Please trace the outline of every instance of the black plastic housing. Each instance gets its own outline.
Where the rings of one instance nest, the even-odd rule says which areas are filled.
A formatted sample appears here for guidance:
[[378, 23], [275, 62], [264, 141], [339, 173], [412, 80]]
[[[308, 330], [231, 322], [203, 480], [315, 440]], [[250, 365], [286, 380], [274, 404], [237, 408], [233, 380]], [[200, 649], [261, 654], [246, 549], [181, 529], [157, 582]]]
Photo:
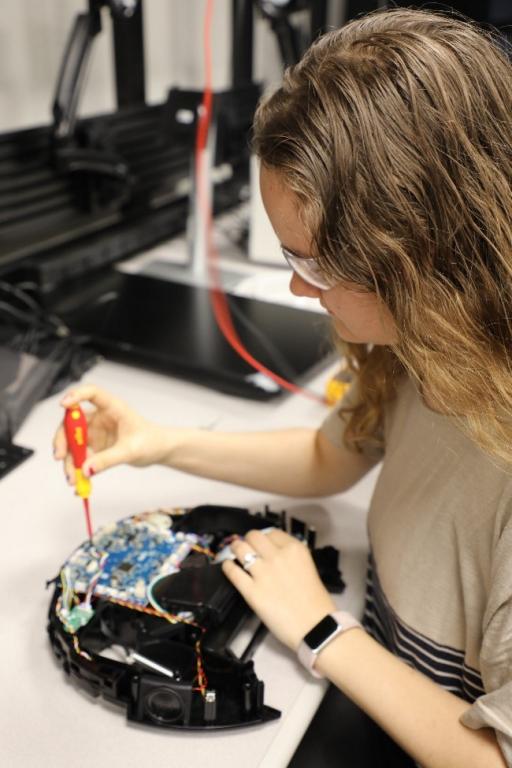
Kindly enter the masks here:
[[[48, 632], [53, 653], [74, 682], [94, 696], [99, 696], [125, 707], [128, 720], [160, 728], [213, 730], [260, 724], [280, 717], [279, 711], [264, 704], [264, 683], [256, 676], [250, 656], [261, 639], [263, 624], [257, 628], [241, 658], [236, 657], [228, 645], [253, 612], [223, 574], [220, 563], [212, 563], [210, 554], [192, 550], [182, 563], [179, 571], [156, 580], [152, 589], [153, 597], [166, 612], [191, 611], [194, 623], [170, 623], [164, 616], [144, 612], [100, 596], [93, 597], [93, 617], [73, 634], [66, 630], [56, 610], [61, 591], [60, 580], [56, 580], [48, 618]], [[265, 510], [254, 514], [243, 508], [206, 505], [178, 514], [178, 510], [164, 511], [172, 519], [172, 532], [193, 533], [208, 537], [208, 548], [213, 554], [222, 551], [231, 534], [243, 535], [253, 528], [285, 527], [286, 515]], [[342, 585], [334, 551], [329, 553], [327, 568], [323, 562], [323, 550], [315, 550], [312, 555], [325, 580], [338, 588]], [[198, 686], [198, 657], [207, 681], [202, 690]], [[120, 660], [112, 656], [114, 649], [121, 651]], [[196, 652], [200, 641], [200, 657]]]

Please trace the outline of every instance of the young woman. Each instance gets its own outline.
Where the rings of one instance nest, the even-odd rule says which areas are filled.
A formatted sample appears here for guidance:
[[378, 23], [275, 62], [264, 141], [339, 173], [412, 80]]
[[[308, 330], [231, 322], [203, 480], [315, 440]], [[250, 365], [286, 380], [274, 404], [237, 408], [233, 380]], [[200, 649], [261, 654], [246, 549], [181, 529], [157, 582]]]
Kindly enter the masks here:
[[[266, 209], [292, 269], [291, 292], [317, 298], [329, 313], [355, 375], [349, 398], [316, 430], [291, 430], [268, 434], [235, 435], [168, 429], [146, 422], [123, 403], [90, 385], [76, 388], [62, 404], [89, 399], [95, 406], [90, 423], [91, 456], [85, 466], [99, 472], [122, 462], [140, 466], [158, 462], [196, 474], [286, 495], [317, 496], [345, 491], [382, 458], [383, 464], [369, 513], [370, 578], [364, 628], [348, 616], [324, 621], [335, 607], [315, 571], [306, 548], [282, 532], [251, 532], [233, 548], [244, 569], [225, 562], [224, 572], [275, 635], [344, 692], [425, 768], [499, 768], [512, 762], [512, 68], [499, 43], [464, 21], [420, 11], [400, 10], [360, 18], [318, 40], [298, 65], [285, 73], [283, 85], [258, 108], [254, 146], [262, 161], [261, 188]], [[67, 457], [62, 429], [55, 439], [56, 458]]]

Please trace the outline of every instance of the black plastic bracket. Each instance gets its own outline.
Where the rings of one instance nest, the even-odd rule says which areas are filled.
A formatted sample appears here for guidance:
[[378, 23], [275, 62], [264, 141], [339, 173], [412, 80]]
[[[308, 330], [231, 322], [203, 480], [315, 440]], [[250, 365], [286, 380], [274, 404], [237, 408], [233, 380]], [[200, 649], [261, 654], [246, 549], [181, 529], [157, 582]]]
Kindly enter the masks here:
[[15, 444], [11, 442], [0, 442], [0, 480], [34, 453], [32, 449], [26, 448]]

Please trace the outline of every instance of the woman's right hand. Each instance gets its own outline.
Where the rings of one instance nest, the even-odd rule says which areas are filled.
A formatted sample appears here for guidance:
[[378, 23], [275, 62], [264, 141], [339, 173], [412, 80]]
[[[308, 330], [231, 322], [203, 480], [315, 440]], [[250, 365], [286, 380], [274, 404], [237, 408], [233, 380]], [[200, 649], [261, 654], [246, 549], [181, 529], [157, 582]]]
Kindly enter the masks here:
[[[165, 451], [165, 430], [158, 425], [148, 421], [122, 401], [109, 393], [93, 385], [83, 385], [68, 391], [61, 401], [62, 407], [67, 408], [83, 402], [90, 402], [95, 408], [84, 412], [88, 422], [88, 455], [82, 469], [85, 476], [96, 474], [116, 465], [125, 464], [142, 467], [162, 461]], [[74, 484], [75, 474], [62, 423], [54, 437], [54, 456], [56, 460], [63, 460], [65, 472], [69, 483]]]

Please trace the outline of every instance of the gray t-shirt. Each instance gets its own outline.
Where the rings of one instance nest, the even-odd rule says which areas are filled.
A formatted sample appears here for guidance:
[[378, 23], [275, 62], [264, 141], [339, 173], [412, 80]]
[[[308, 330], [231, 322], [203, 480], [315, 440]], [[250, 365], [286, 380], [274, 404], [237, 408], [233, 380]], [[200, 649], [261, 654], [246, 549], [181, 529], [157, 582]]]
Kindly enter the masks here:
[[[461, 720], [470, 728], [494, 727], [508, 766], [512, 768], [512, 469], [506, 471], [459, 430], [451, 418], [428, 409], [411, 381], [405, 378], [395, 399], [385, 412], [383, 463], [369, 510], [368, 525], [370, 548], [368, 589], [364, 623], [369, 632], [399, 657], [472, 704]], [[325, 420], [321, 431], [336, 445], [342, 445], [344, 424], [335, 408]]]

